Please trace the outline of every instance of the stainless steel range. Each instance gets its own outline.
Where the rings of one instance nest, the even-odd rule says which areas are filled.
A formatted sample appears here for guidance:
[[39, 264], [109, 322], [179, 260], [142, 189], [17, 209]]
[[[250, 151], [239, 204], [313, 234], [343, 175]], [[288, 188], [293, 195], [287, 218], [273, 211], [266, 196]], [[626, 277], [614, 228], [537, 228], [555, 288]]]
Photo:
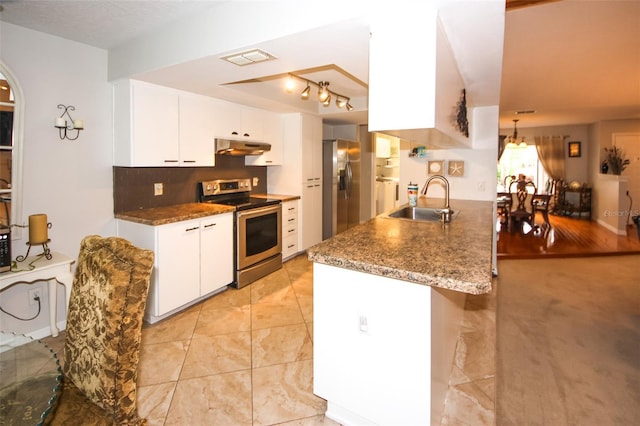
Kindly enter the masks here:
[[200, 202], [230, 205], [236, 207], [234, 225], [235, 279], [233, 284], [236, 288], [240, 288], [282, 267], [281, 206], [281, 201], [276, 199], [251, 197], [251, 186], [250, 179], [231, 179], [229, 180], [220, 180], [204, 181], [199, 183]]

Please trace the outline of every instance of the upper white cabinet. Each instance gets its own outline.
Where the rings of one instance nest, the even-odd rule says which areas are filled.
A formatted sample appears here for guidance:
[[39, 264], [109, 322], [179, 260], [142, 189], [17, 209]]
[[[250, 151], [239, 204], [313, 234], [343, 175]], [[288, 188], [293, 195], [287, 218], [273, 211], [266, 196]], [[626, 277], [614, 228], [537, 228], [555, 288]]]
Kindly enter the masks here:
[[[372, 22], [369, 58], [369, 117], [368, 128], [370, 132], [380, 132], [412, 141], [433, 148], [460, 147], [470, 147], [472, 142], [455, 127], [458, 104], [461, 100], [462, 91], [465, 86], [449, 41], [438, 17], [437, 5], [433, 2], [412, 2], [410, 10], [402, 9], [402, 26], [389, 26], [388, 22], [401, 12], [392, 10], [376, 21]], [[413, 57], [412, 67], [397, 67], [389, 57]], [[420, 40], [419, 44], [405, 42], [407, 40]], [[419, 49], [420, 55], [415, 54]]]
[[255, 141], [263, 141], [263, 115], [266, 111], [237, 104], [221, 100], [215, 100], [215, 109], [213, 118], [215, 125], [216, 137]]
[[245, 165], [283, 165], [283, 140], [284, 126], [282, 114], [273, 113], [268, 111], [263, 111], [260, 115], [262, 122], [263, 141], [271, 144], [271, 150], [261, 155], [255, 156], [249, 156], [245, 157]]
[[319, 183], [322, 179], [322, 149], [322, 121], [313, 116], [305, 115], [301, 115], [301, 121], [302, 168], [303, 176], [303, 183], [314, 182]]
[[179, 98], [179, 135], [180, 157], [183, 165], [202, 166], [211, 166], [215, 165], [215, 150], [214, 146], [215, 132], [215, 127], [213, 119], [215, 110], [213, 99], [202, 96], [187, 94], [183, 95], [181, 94]]
[[128, 80], [114, 83], [114, 164], [120, 166], [152, 167], [157, 166], [215, 166], [214, 143], [214, 129], [211, 123], [211, 115], [214, 111], [212, 100], [205, 97], [189, 94], [168, 88], [138, 81]]

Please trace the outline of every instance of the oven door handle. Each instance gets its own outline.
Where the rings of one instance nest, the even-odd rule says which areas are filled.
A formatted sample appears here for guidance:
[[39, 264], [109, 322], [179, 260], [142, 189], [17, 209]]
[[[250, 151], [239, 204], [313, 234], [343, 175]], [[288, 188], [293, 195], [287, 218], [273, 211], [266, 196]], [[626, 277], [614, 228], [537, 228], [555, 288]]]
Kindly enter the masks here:
[[246, 216], [252, 216], [271, 213], [278, 211], [280, 207], [280, 203], [275, 205], [269, 206], [261, 208], [254, 209], [250, 209], [237, 212], [237, 217], [240, 218]]

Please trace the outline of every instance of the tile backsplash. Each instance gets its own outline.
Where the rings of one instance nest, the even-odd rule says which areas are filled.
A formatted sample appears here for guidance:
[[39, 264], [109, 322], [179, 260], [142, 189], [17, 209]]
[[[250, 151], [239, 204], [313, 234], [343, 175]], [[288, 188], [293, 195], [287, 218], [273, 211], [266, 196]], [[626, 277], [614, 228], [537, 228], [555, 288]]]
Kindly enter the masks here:
[[[267, 193], [267, 170], [265, 166], [244, 166], [244, 157], [216, 156], [216, 167], [113, 167], [113, 181], [114, 213], [157, 207], [161, 207], [198, 201], [197, 183], [206, 180], [240, 178], [252, 178], [257, 177], [259, 181], [258, 185], [251, 190], [255, 193]], [[155, 183], [163, 183], [163, 195], [154, 196], [154, 188]]]

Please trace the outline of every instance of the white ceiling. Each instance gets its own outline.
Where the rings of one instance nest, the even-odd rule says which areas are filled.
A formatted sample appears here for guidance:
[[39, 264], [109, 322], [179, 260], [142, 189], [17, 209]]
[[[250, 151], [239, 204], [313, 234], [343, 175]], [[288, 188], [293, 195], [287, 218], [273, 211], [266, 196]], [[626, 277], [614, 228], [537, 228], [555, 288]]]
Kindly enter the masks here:
[[[536, 114], [519, 116], [518, 127], [588, 123], [605, 119], [640, 118], [640, 0], [563, 0], [509, 11], [506, 15], [504, 54], [500, 103], [500, 128], [509, 128], [517, 110], [536, 110]], [[322, 113], [324, 119], [339, 122], [366, 123], [366, 94], [368, 79], [368, 26], [349, 25], [320, 28], [285, 39], [275, 40], [258, 46], [276, 55], [278, 60], [260, 68], [261, 75], [255, 75], [250, 66], [238, 67], [211, 57], [144, 74], [144, 79], [178, 88], [279, 110], [311, 110]], [[109, 49], [153, 31], [173, 21], [219, 6], [223, 1], [136, 1], [0, 0], [0, 20], [101, 48]], [[288, 94], [279, 88], [283, 81], [276, 78], [292, 71], [313, 81], [326, 80], [335, 92], [351, 97], [357, 111], [346, 113], [333, 106], [319, 109], [317, 102], [301, 101], [295, 92]], [[481, 105], [491, 100], [483, 96], [483, 78], [488, 81], [491, 74], [500, 73], [500, 64], [483, 64], [480, 52], [469, 43], [475, 39], [467, 35], [451, 42], [460, 45], [473, 60], [462, 59], [468, 92], [477, 95], [471, 101]], [[474, 17], [459, 14], [448, 16], [447, 28], [464, 35], [466, 20]], [[253, 79], [256, 83], [228, 84]]]

